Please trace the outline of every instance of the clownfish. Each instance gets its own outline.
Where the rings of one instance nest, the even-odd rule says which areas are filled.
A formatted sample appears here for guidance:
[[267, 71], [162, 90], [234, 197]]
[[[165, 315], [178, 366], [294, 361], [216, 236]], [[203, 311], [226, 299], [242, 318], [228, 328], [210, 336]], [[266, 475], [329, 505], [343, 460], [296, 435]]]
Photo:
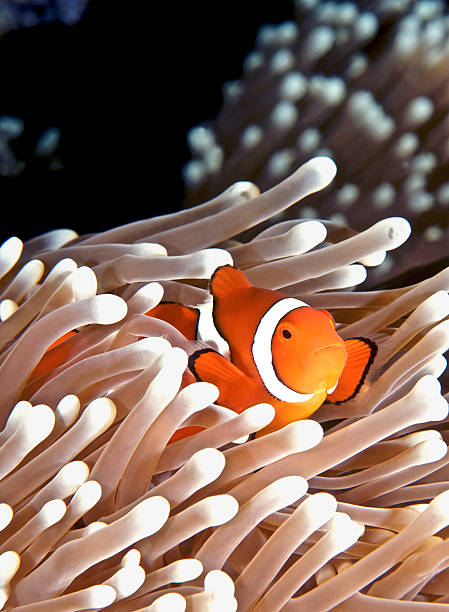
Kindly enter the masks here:
[[[229, 264], [216, 269], [209, 282], [209, 290], [213, 299], [212, 317], [215, 329], [229, 346], [229, 359], [211, 347], [196, 349], [189, 357], [190, 382], [195, 380], [214, 383], [220, 392], [217, 403], [238, 413], [258, 403], [269, 403], [275, 408], [275, 416], [272, 422], [256, 435], [263, 435], [279, 429], [291, 422], [307, 418], [317, 410], [325, 400], [335, 403], [347, 402], [359, 393], [377, 353], [377, 346], [371, 339], [360, 337], [343, 340], [337, 333], [334, 319], [328, 311], [316, 309], [297, 299], [276, 291], [253, 286], [239, 269]], [[162, 302], [145, 314], [168, 322], [190, 340], [197, 341], [200, 315], [200, 309], [171, 302]], [[58, 339], [47, 351], [33, 373], [32, 380], [47, 373], [65, 361], [67, 349], [64, 341], [74, 335], [73, 331]], [[200, 431], [203, 427], [192, 426], [176, 431], [169, 442], [186, 437]]]
[[[270, 403], [275, 409], [275, 419], [257, 435], [262, 435], [278, 429], [293, 421], [309, 417], [326, 400], [339, 404], [352, 398], [360, 391], [377, 351], [377, 346], [372, 340], [360, 337], [344, 340], [337, 333], [334, 319], [328, 311], [312, 308], [302, 301], [279, 292], [253, 286], [239, 269], [230, 265], [218, 267], [210, 280], [209, 289], [213, 299], [212, 317], [216, 330], [229, 345], [230, 359], [211, 348], [203, 348], [192, 353], [189, 358], [189, 368], [197, 380], [215, 384], [220, 391], [217, 403], [239, 413], [251, 406], [260, 403]], [[146, 314], [168, 321], [188, 338], [196, 340], [200, 313], [197, 309], [165, 302]]]

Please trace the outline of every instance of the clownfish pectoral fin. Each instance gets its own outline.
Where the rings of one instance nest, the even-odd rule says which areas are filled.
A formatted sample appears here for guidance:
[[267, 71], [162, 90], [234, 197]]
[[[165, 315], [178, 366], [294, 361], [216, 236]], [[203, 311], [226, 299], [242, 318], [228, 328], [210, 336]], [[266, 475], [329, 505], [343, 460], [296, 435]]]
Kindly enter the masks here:
[[174, 302], [162, 302], [146, 313], [149, 316], [160, 319], [170, 324], [183, 334], [186, 339], [191, 340], [196, 340], [198, 333], [198, 327], [200, 312], [198, 308], [190, 307]]
[[237, 268], [228, 264], [217, 268], [214, 272], [210, 280], [209, 287], [211, 293], [215, 299], [219, 299], [225, 297], [230, 293], [239, 289], [252, 287], [252, 286], [241, 271]]
[[352, 338], [345, 341], [345, 346], [347, 353], [347, 361], [334, 392], [328, 395], [327, 398], [330, 402], [337, 403], [344, 402], [355, 397], [360, 390], [377, 353], [377, 345], [371, 340], [367, 338]]
[[189, 361], [189, 368], [195, 376], [198, 381], [202, 381], [209, 382], [216, 385], [220, 392], [219, 402], [228, 407], [238, 411], [247, 407], [252, 403], [245, 400], [251, 392], [253, 385], [253, 380], [231, 362], [220, 354], [212, 349], [207, 348], [197, 351], [190, 356]]

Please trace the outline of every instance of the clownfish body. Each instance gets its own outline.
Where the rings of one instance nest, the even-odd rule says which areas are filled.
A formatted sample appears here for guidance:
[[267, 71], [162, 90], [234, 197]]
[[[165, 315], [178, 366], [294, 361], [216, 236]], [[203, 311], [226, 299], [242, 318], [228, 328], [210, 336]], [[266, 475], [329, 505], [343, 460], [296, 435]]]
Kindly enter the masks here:
[[213, 318], [216, 329], [229, 345], [230, 361], [212, 349], [198, 350], [190, 356], [189, 366], [197, 380], [214, 383], [220, 391], [218, 403], [239, 413], [252, 405], [263, 402], [270, 403], [275, 409], [275, 418], [260, 434], [265, 434], [278, 429], [291, 422], [309, 417], [327, 399], [334, 402], [346, 401], [355, 395], [362, 385], [376, 352], [376, 346], [372, 341], [360, 338], [343, 341], [336, 331], [333, 318], [327, 311], [314, 309], [303, 302], [277, 291], [254, 287], [237, 268], [228, 265], [217, 268], [210, 282], [210, 290], [213, 297]]
[[[277, 291], [254, 287], [237, 268], [227, 265], [218, 268], [212, 276], [209, 287], [213, 298], [213, 319], [216, 330], [229, 346], [230, 360], [211, 348], [204, 348], [193, 353], [189, 359], [189, 368], [197, 380], [215, 384], [220, 391], [218, 403], [239, 413], [251, 406], [260, 403], [270, 403], [275, 409], [275, 418], [258, 436], [276, 430], [291, 422], [309, 417], [326, 400], [337, 403], [349, 400], [359, 392], [377, 351], [375, 343], [365, 338], [354, 338], [344, 341], [336, 332], [334, 319], [327, 311], [315, 309], [301, 301]], [[147, 314], [171, 323], [189, 339], [197, 339], [200, 313], [197, 309], [165, 301]]]
[[[301, 301], [279, 292], [253, 286], [238, 268], [226, 265], [217, 268], [210, 281], [209, 288], [213, 298], [212, 316], [216, 330], [229, 346], [230, 360], [212, 348], [203, 348], [191, 354], [184, 385], [196, 380], [214, 383], [220, 391], [217, 403], [238, 413], [255, 404], [268, 403], [275, 408], [275, 416], [272, 422], [256, 435], [263, 435], [279, 429], [291, 422], [309, 417], [326, 399], [331, 402], [340, 403], [351, 399], [360, 391], [377, 351], [376, 343], [366, 338], [354, 338], [343, 341], [336, 331], [333, 317], [327, 311], [315, 309]], [[197, 340], [200, 315], [199, 309], [171, 302], [162, 302], [146, 314], [169, 323], [190, 340]], [[32, 374], [32, 381], [64, 362], [68, 350], [65, 340], [76, 333], [69, 332], [50, 347]], [[201, 427], [192, 426], [178, 430], [169, 442], [174, 441], [200, 431]]]

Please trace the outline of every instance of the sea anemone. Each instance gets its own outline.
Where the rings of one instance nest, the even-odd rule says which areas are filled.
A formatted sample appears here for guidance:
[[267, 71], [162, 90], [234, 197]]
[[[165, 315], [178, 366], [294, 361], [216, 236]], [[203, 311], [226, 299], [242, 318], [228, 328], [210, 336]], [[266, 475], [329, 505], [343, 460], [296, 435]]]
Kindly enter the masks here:
[[86, 9], [88, 0], [55, 0], [51, 1], [45, 0], [3, 0], [0, 10], [0, 35], [19, 28], [26, 28], [34, 26], [40, 23], [50, 23], [55, 21], [59, 21], [67, 25], [72, 25], [79, 21]]
[[188, 202], [194, 203], [216, 195], [236, 180], [251, 180], [262, 190], [270, 188], [313, 155], [329, 155], [340, 169], [336, 181], [324, 193], [310, 198], [307, 206], [289, 210], [289, 217], [321, 218], [359, 230], [365, 229], [385, 216], [403, 216], [410, 220], [414, 232], [406, 247], [390, 255], [370, 276], [371, 286], [409, 269], [411, 253], [416, 266], [428, 263], [447, 254], [446, 244], [449, 236], [449, 142], [448, 135], [449, 101], [447, 90], [449, 70], [448, 19], [447, 3], [440, 0], [390, 0], [346, 2], [295, 0], [297, 20], [261, 27], [255, 49], [245, 58], [242, 78], [224, 85], [224, 104], [216, 119], [205, 122], [189, 132], [188, 141], [193, 157], [184, 168]]
[[[449, 480], [447, 476], [447, 407], [438, 379], [446, 364], [442, 355], [449, 345], [449, 268], [411, 287], [365, 292], [349, 290], [366, 278], [365, 264], [375, 266], [409, 238], [410, 224], [401, 217], [385, 218], [363, 232], [342, 231], [315, 220], [279, 222], [272, 218], [332, 182], [337, 167], [328, 157], [314, 157], [278, 185], [262, 193], [250, 182], [238, 182], [205, 204], [172, 214], [140, 221], [84, 237], [70, 230], [55, 230], [24, 243], [13, 236], [0, 247], [0, 384], [0, 441], [0, 595], [5, 610], [34, 611], [100, 609], [123, 611], [232, 610], [346, 610], [447, 607], [448, 579]], [[253, 284], [285, 291], [333, 314], [342, 338], [363, 334], [376, 340], [379, 348], [370, 377], [356, 398], [339, 405], [324, 404], [310, 419], [293, 422], [278, 431], [253, 439], [273, 418], [274, 409], [262, 403], [237, 414], [217, 404], [218, 388], [206, 382], [184, 383], [191, 343], [171, 325], [145, 315], [163, 298], [196, 306], [211, 315], [207, 281], [218, 265], [237, 264]], [[170, 443], [174, 432], [190, 425], [202, 431]], [[220, 350], [211, 325], [201, 333]], [[245, 243], [236, 238], [250, 229], [256, 236]], [[269, 229], [260, 230], [260, 224], [271, 219]]]
[[[25, 125], [21, 119], [11, 116], [0, 116], [0, 177], [13, 177], [22, 173], [26, 166], [26, 162], [18, 159], [14, 151], [13, 143], [22, 135]], [[44, 158], [49, 170], [56, 170], [60, 168], [60, 161], [55, 155], [59, 143], [60, 133], [58, 129], [54, 127], [48, 127], [39, 137], [33, 146], [33, 151], [30, 157], [31, 163]]]

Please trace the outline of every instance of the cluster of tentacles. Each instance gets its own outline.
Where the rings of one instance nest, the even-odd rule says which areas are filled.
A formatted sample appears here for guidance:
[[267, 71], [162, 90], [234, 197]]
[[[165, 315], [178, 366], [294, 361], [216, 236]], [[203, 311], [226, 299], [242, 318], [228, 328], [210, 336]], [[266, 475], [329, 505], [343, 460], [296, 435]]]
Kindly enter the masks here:
[[[0, 422], [0, 599], [5, 610], [32, 611], [105, 609], [121, 611], [234, 610], [238, 611], [404, 609], [449, 608], [449, 475], [447, 406], [438, 379], [446, 365], [443, 355], [449, 345], [449, 269], [416, 284], [396, 289], [360, 293], [354, 287], [366, 277], [366, 267], [376, 266], [409, 236], [410, 224], [400, 217], [385, 218], [363, 232], [314, 220], [277, 222], [275, 217], [291, 205], [328, 185], [336, 169], [327, 157], [312, 159], [279, 185], [261, 194], [252, 183], [237, 183], [216, 198], [195, 208], [82, 237], [69, 230], [56, 230], [25, 243], [14, 237], [0, 247]], [[274, 416], [271, 405], [256, 405], [238, 414], [217, 403], [217, 387], [201, 382], [183, 384], [191, 342], [170, 325], [146, 315], [163, 298], [211, 311], [207, 282], [219, 264], [238, 265], [253, 284], [282, 291], [333, 313], [341, 337], [373, 336], [380, 347], [372, 367], [374, 376], [356, 398], [340, 405], [325, 404], [310, 418], [255, 439], [250, 435], [264, 428]], [[200, 426], [201, 432], [168, 444], [179, 427]], [[245, 243], [235, 237], [263, 222], [270, 225]]]

